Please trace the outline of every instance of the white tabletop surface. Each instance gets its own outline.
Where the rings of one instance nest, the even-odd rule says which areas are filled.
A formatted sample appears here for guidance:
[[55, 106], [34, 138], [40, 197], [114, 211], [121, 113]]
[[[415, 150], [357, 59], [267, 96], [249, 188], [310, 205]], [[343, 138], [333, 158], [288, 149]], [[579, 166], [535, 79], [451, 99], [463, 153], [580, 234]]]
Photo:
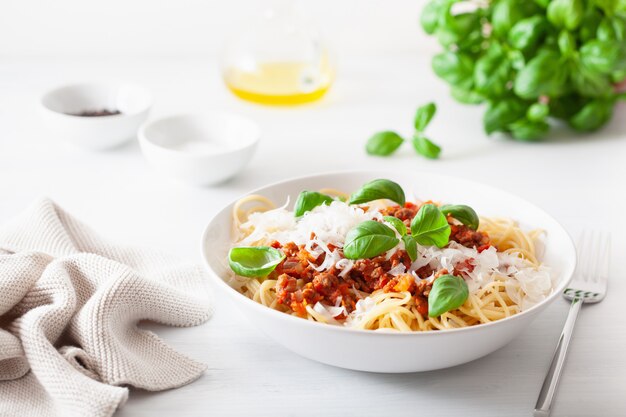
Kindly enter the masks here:
[[[200, 238], [204, 225], [221, 206], [253, 188], [292, 176], [342, 169], [363, 168], [432, 170], [466, 177], [511, 190], [539, 205], [555, 216], [576, 237], [583, 228], [613, 229], [613, 265], [609, 295], [601, 304], [582, 308], [553, 416], [625, 416], [626, 408], [626, 316], [621, 309], [626, 283], [617, 266], [626, 249], [626, 239], [621, 214], [626, 203], [626, 106], [622, 103], [609, 126], [597, 134], [581, 137], [561, 128], [550, 142], [530, 144], [485, 137], [481, 124], [482, 109], [453, 103], [444, 84], [432, 75], [427, 59], [409, 55], [341, 59], [337, 82], [326, 98], [316, 104], [293, 108], [269, 108], [243, 102], [231, 96], [222, 84], [215, 63], [208, 60], [97, 61], [17, 60], [0, 62], [0, 219], [11, 217], [40, 196], [47, 195], [106, 236], [117, 241], [161, 248], [200, 263]], [[209, 364], [207, 373], [197, 381], [180, 389], [156, 394], [132, 390], [129, 402], [116, 414], [121, 417], [200, 416], [333, 416], [337, 415], [530, 416], [568, 308], [566, 301], [558, 300], [510, 345], [478, 361], [446, 370], [404, 375], [362, 373], [325, 366], [297, 356], [260, 333], [226, 300], [217, 299], [215, 316], [204, 325], [189, 330], [149, 326], [177, 349]], [[99, 79], [125, 79], [139, 82], [153, 91], [157, 101], [151, 118], [181, 112], [221, 109], [237, 112], [258, 121], [264, 131], [261, 146], [248, 168], [232, 181], [214, 188], [194, 188], [159, 176], [145, 163], [136, 142], [110, 152], [88, 153], [55, 142], [43, 126], [38, 111], [38, 98], [46, 89], [68, 82]], [[368, 157], [363, 150], [364, 140], [375, 130], [394, 129], [409, 134], [415, 106], [435, 99], [440, 109], [427, 134], [444, 148], [440, 161], [422, 160], [408, 146], [391, 159]]]

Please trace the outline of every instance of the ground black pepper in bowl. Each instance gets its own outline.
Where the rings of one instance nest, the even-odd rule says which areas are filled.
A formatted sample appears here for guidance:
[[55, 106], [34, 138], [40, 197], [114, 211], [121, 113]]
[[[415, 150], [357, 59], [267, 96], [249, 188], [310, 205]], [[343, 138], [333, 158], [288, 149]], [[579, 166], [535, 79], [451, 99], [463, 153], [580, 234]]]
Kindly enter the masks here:
[[69, 115], [83, 117], [97, 117], [117, 115], [121, 114], [122, 113], [118, 110], [101, 109], [99, 110], [86, 110], [79, 113], [66, 113]]

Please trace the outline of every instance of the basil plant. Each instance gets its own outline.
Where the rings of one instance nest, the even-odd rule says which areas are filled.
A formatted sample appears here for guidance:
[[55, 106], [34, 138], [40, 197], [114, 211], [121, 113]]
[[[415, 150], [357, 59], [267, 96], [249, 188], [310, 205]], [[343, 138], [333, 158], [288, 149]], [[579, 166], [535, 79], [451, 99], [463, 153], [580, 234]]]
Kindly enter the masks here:
[[620, 88], [626, 80], [626, 0], [497, 0], [487, 1], [431, 0], [424, 8], [421, 15], [421, 23], [424, 30], [437, 38], [444, 50], [432, 59], [432, 68], [437, 75], [450, 85], [452, 95], [457, 101], [468, 104], [486, 104], [484, 127], [487, 133], [504, 132], [519, 140], [530, 141], [544, 138], [550, 129], [550, 120], [562, 120], [577, 131], [592, 131], [600, 128], [610, 120], [617, 100], [626, 98]]

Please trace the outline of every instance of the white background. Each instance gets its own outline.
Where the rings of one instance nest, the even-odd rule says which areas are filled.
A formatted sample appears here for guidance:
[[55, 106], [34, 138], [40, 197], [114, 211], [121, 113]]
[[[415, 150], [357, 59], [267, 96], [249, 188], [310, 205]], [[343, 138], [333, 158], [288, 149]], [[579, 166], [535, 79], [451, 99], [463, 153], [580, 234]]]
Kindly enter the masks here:
[[[110, 0], [106, 1], [64, 0], [55, 1], [33, 0], [2, 0], [0, 19], [0, 56], [94, 57], [165, 57], [170, 58], [193, 57], [212, 57], [216, 55], [227, 38], [238, 29], [245, 20], [276, 0]], [[434, 47], [435, 42], [425, 36], [416, 24], [424, 0], [296, 0], [296, 8], [331, 40], [340, 57], [346, 54], [363, 54], [417, 51]]]
[[[603, 303], [582, 310], [554, 412], [554, 416], [626, 416], [626, 331], [623, 301], [626, 286], [618, 266], [626, 249], [622, 210], [626, 201], [623, 180], [626, 176], [626, 108], [622, 103], [610, 124], [599, 133], [582, 137], [560, 127], [547, 142], [536, 144], [515, 143], [501, 137], [487, 138], [481, 128], [481, 108], [459, 105], [450, 99], [447, 87], [433, 75], [428, 63], [436, 45], [422, 34], [416, 22], [422, 2], [403, 0], [312, 0], [300, 2], [302, 10], [328, 33], [339, 56], [338, 79], [327, 97], [315, 104], [294, 108], [268, 108], [243, 102], [231, 96], [222, 84], [215, 58], [226, 35], [261, 3], [257, 1], [78, 1], [3, 0], [0, 7], [0, 220], [16, 214], [35, 199], [45, 194], [113, 240], [169, 250], [187, 259], [200, 261], [199, 245], [202, 228], [221, 205], [258, 186], [292, 176], [330, 170], [360, 168], [439, 171], [471, 178], [513, 191], [547, 209], [576, 237], [584, 228], [614, 229], [613, 271], [610, 294]], [[207, 324], [193, 329], [153, 328], [178, 349], [209, 364], [209, 370], [199, 381], [177, 390], [156, 394], [135, 392], [118, 416], [297, 415], [409, 415], [529, 416], [568, 308], [560, 299], [521, 336], [501, 351], [469, 364], [442, 371], [405, 375], [382, 375], [351, 372], [314, 363], [294, 355], [257, 332], [226, 300], [217, 300], [217, 313]], [[255, 119], [263, 129], [262, 144], [244, 173], [220, 187], [198, 189], [156, 175], [144, 161], [135, 143], [104, 153], [86, 153], [55, 142], [40, 121], [37, 101], [43, 92], [61, 83], [115, 78], [136, 81], [150, 89], [157, 99], [152, 118], [179, 112], [224, 109]], [[367, 157], [363, 150], [364, 140], [375, 130], [392, 129], [408, 134], [416, 105], [435, 99], [440, 109], [429, 130], [429, 136], [444, 148], [440, 161], [422, 160], [407, 147], [390, 159]]]

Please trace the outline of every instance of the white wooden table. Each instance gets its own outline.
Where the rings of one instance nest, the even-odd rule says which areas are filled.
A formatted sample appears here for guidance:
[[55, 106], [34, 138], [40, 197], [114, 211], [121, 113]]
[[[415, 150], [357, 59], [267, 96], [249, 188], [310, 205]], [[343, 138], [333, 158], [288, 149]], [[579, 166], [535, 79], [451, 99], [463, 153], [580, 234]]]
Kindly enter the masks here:
[[[0, 62], [0, 220], [16, 214], [37, 197], [45, 194], [113, 240], [165, 249], [200, 263], [200, 238], [204, 225], [222, 205], [251, 189], [287, 177], [331, 170], [356, 168], [421, 169], [460, 175], [511, 190], [550, 211], [576, 237], [583, 228], [613, 229], [613, 270], [608, 298], [600, 304], [582, 309], [553, 416], [626, 416], [626, 316], [623, 309], [626, 283], [618, 268], [626, 248], [622, 211], [626, 201], [626, 107], [622, 103], [609, 127], [590, 137], [573, 137], [568, 130], [559, 131], [551, 143], [529, 144], [486, 138], [481, 127], [482, 109], [459, 105], [450, 99], [446, 86], [432, 75], [427, 60], [411, 55], [363, 59], [343, 57], [338, 79], [328, 96], [320, 103], [291, 109], [269, 108], [238, 101], [223, 88], [215, 62], [202, 60], [176, 61], [77, 61], [32, 60]], [[530, 416], [537, 395], [567, 311], [566, 301], [558, 300], [528, 330], [508, 346], [480, 360], [450, 369], [419, 374], [393, 375], [361, 373], [334, 368], [306, 360], [277, 345], [255, 329], [225, 300], [218, 300], [215, 316], [205, 325], [187, 330], [149, 326], [178, 349], [210, 365], [205, 375], [189, 386], [163, 393], [132, 392], [129, 402], [118, 412], [119, 417], [200, 416], [326, 416], [345, 415], [374, 416], [409, 415], [440, 416]], [[174, 113], [218, 108], [233, 111], [257, 120], [263, 128], [263, 142], [248, 169], [232, 181], [215, 188], [193, 188], [159, 176], [144, 162], [136, 143], [105, 153], [85, 153], [51, 141], [38, 115], [38, 96], [45, 90], [61, 83], [106, 78], [135, 80], [152, 90], [157, 100], [152, 117]], [[442, 159], [430, 162], [414, 155], [409, 145], [394, 158], [382, 159], [365, 156], [364, 140], [377, 129], [396, 129], [409, 135], [415, 106], [436, 100], [440, 109], [427, 134], [444, 148]]]

